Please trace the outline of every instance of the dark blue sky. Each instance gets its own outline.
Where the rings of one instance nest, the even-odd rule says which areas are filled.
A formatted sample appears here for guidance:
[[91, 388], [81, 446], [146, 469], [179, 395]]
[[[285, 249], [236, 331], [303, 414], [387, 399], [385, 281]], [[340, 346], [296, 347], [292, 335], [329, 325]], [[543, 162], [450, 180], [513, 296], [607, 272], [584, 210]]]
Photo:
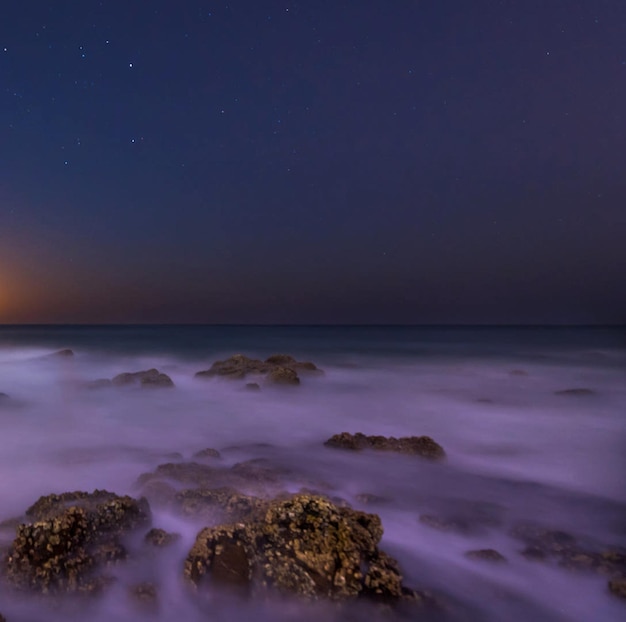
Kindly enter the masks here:
[[0, 23], [0, 322], [332, 322], [429, 323], [626, 322], [626, 3], [622, 0], [433, 0], [281, 2], [40, 1], [6, 3]]

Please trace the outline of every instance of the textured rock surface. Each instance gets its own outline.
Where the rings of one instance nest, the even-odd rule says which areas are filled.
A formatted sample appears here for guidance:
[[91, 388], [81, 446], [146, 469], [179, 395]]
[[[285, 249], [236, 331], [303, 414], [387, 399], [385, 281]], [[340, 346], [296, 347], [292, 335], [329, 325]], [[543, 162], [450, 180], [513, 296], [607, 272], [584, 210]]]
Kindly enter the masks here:
[[413, 454], [432, 459], [439, 459], [445, 457], [445, 450], [429, 436], [415, 436], [398, 438], [379, 436], [367, 436], [361, 433], [352, 434], [344, 432], [334, 435], [323, 444], [329, 447], [353, 450], [361, 450], [368, 449], [384, 451], [390, 451], [407, 454]]
[[312, 495], [298, 495], [291, 498], [272, 502], [261, 519], [203, 529], [198, 535], [185, 563], [184, 574], [192, 583], [201, 586], [208, 575], [212, 582], [241, 586], [255, 593], [269, 588], [310, 598], [328, 598], [338, 600], [360, 596], [369, 596], [393, 602], [408, 595], [419, 598], [417, 594], [403, 588], [402, 579], [396, 561], [377, 548], [382, 534], [382, 526], [378, 516], [336, 506], [324, 497]]
[[93, 493], [75, 492], [42, 497], [26, 511], [27, 522], [17, 527], [17, 533], [5, 561], [6, 576], [13, 585], [22, 588], [31, 588], [45, 593], [53, 591], [95, 591], [107, 580], [97, 572], [108, 563], [123, 559], [127, 554], [119, 539], [122, 535], [149, 522], [150, 514], [148, 504], [144, 499], [137, 501], [127, 496], [121, 497], [109, 492], [97, 490]]
[[219, 451], [215, 449], [211, 448], [206, 448], [195, 453], [193, 456], [194, 459], [220, 459], [221, 455]]

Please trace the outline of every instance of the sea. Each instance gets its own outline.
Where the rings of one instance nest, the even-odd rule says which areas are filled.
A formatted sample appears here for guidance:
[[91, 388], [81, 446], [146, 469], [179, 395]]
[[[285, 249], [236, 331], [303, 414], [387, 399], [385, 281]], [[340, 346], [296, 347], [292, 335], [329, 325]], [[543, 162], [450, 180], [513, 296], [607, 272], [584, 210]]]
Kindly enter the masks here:
[[[626, 602], [610, 592], [606, 574], [568, 568], [559, 557], [524, 555], [526, 543], [518, 538], [520, 524], [565, 534], [585, 551], [626, 551], [626, 328], [618, 327], [243, 326], [1, 326], [0, 331], [0, 413], [0, 522], [19, 516], [43, 494], [101, 489], [138, 497], [137, 478], [173, 458], [189, 461], [195, 452], [210, 447], [220, 451], [224, 465], [260, 458], [286, 472], [285, 491], [297, 492], [304, 481], [322, 482], [329, 495], [358, 509], [380, 515], [384, 531], [380, 547], [398, 561], [406, 586], [431, 593], [442, 607], [403, 615], [415, 620], [484, 621], [606, 622], [626, 619]], [[110, 568], [117, 582], [100, 597], [52, 600], [11, 590], [0, 572], [0, 613], [10, 622], [145, 620], [225, 621], [350, 620], [395, 619], [395, 613], [362, 603], [344, 607], [291, 599], [251, 599], [241, 595], [198, 599], [182, 578], [184, 559], [202, 525], [161, 508], [153, 508], [153, 525], [182, 535], [170, 549], [145, 561], [130, 559]], [[301, 376], [301, 386], [248, 391], [242, 381], [194, 378], [195, 373], [237, 353], [261, 359], [280, 352], [316, 364], [325, 374]], [[340, 432], [399, 437], [429, 435], [445, 449], [446, 460], [434, 462], [416, 456], [366, 450], [358, 452], [329, 448], [323, 442]], [[175, 389], [114, 388], [86, 389], [89, 381], [152, 368], [171, 376]], [[145, 610], [128, 595], [131, 586], [146, 580], [157, 586], [158, 605]], [[470, 558], [468, 550], [495, 549], [507, 560], [499, 563]], [[0, 547], [9, 547], [15, 527], [0, 529]], [[68, 347], [75, 356], [48, 356]]]

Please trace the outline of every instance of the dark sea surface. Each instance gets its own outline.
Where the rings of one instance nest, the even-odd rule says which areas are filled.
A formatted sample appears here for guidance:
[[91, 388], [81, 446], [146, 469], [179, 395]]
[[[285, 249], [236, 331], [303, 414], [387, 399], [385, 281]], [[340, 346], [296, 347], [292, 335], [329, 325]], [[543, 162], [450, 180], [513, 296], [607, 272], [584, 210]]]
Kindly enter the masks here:
[[[323, 482], [328, 494], [381, 517], [385, 531], [380, 547], [398, 560], [407, 586], [430, 591], [445, 604], [444, 611], [408, 618], [459, 621], [612, 621], [626, 618], [626, 602], [609, 593], [606, 575], [565, 568], [557, 555], [539, 561], [520, 554], [527, 544], [511, 534], [518, 525], [530, 523], [573, 535], [581, 550], [594, 553], [626, 547], [626, 330], [622, 328], [432, 327], [0, 326], [0, 391], [10, 396], [0, 401], [0, 522], [22, 514], [40, 495], [67, 491], [103, 489], [138, 497], [137, 478], [178, 453], [186, 460], [206, 446], [220, 449], [225, 466], [260, 457], [287, 473], [284, 489], [295, 493], [304, 481]], [[10, 622], [96, 620], [292, 620], [368, 620], [380, 615], [363, 603], [339, 612], [322, 604], [195, 597], [181, 579], [184, 558], [202, 524], [153, 507], [153, 524], [183, 534], [173, 549], [148, 563], [133, 559], [111, 568], [118, 581], [103, 597], [83, 602], [51, 603], [10, 591], [0, 575], [0, 612]], [[263, 359], [276, 352], [315, 362], [326, 374], [302, 377], [301, 387], [281, 390], [263, 386], [261, 392], [244, 391], [242, 381], [196, 380], [194, 374], [237, 352]], [[342, 431], [391, 436], [430, 435], [444, 447], [448, 458], [440, 463], [392, 453], [350, 452], [324, 447], [324, 440]], [[153, 391], [139, 388], [85, 389], [87, 381], [155, 367], [170, 376], [177, 387]], [[127, 586], [147, 580], [160, 586], [157, 612], [139, 609], [127, 595]], [[480, 563], [463, 555], [470, 549], [496, 548], [508, 561], [502, 564]], [[418, 519], [426, 514], [450, 521], [448, 530], [438, 530]], [[0, 547], [9, 545], [14, 531], [0, 528]], [[74, 357], [47, 357], [61, 348], [72, 348]], [[561, 395], [566, 389], [591, 389], [590, 395]], [[362, 492], [381, 498], [365, 504]]]

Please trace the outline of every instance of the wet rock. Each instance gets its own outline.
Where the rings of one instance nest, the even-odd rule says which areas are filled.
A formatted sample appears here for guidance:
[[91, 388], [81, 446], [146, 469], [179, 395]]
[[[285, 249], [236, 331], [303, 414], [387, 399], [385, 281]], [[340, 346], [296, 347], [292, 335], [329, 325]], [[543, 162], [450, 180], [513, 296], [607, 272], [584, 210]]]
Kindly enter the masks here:
[[216, 361], [208, 370], [197, 372], [195, 378], [209, 378], [217, 376], [233, 379], [242, 379], [248, 374], [266, 374], [272, 369], [272, 365], [257, 359], [253, 359], [241, 354], [236, 354], [223, 361]]
[[221, 459], [221, 455], [219, 451], [215, 449], [211, 448], [206, 448], [195, 453], [193, 456], [194, 459]]
[[114, 386], [120, 386], [139, 385], [148, 388], [170, 388], [175, 386], [170, 377], [154, 368], [148, 370], [130, 373], [128, 372], [116, 375], [111, 381]]
[[267, 358], [265, 362], [269, 364], [292, 369], [295, 371], [303, 371], [308, 372], [323, 373], [313, 362], [300, 362], [290, 355], [282, 354], [276, 354]]
[[596, 392], [590, 389], [586, 388], [575, 388], [571, 389], [562, 390], [554, 392], [556, 395], [567, 396], [589, 396], [596, 395]]
[[245, 388], [246, 390], [251, 391], [260, 391], [261, 389], [260, 385], [257, 383], [246, 383]]
[[531, 557], [541, 558], [539, 551], [545, 555], [560, 555], [578, 550], [576, 538], [572, 535], [564, 531], [547, 529], [537, 525], [524, 523], [516, 525], [510, 532], [513, 537], [522, 540], [527, 546], [524, 553]]
[[470, 559], [475, 560], [493, 562], [504, 562], [507, 560], [504, 556], [494, 549], [479, 549], [481, 550], [476, 550], [466, 551], [465, 556]]
[[244, 522], [203, 529], [198, 535], [185, 563], [184, 574], [193, 584], [201, 586], [205, 576], [211, 576], [212, 582], [238, 586], [254, 593], [270, 588], [310, 598], [327, 598], [338, 600], [361, 596], [369, 596], [383, 600], [396, 601], [403, 598], [406, 592], [402, 585], [402, 578], [396, 561], [377, 548], [382, 534], [382, 526], [378, 516], [336, 506], [322, 496], [298, 495], [289, 499], [272, 502], [262, 520]]
[[153, 528], [145, 535], [144, 540], [146, 543], [158, 548], [161, 548], [169, 546], [180, 539], [180, 534], [166, 532], [165, 530], [157, 528]]
[[398, 438], [378, 436], [367, 436], [361, 433], [352, 434], [344, 432], [334, 435], [323, 444], [329, 447], [353, 450], [369, 449], [383, 451], [391, 451], [399, 453], [418, 455], [430, 459], [440, 459], [446, 456], [442, 447], [429, 436], [415, 436]]
[[608, 584], [609, 591], [613, 594], [623, 599], [626, 599], [626, 577], [621, 577], [621, 578], [610, 580]]
[[[144, 497], [146, 497], [151, 504], [166, 507], [170, 506], [174, 503], [177, 491], [174, 487], [164, 481], [156, 480], [149, 480], [141, 485], [141, 491]], [[152, 477], [152, 474], [146, 474], [151, 477]]]
[[106, 577], [99, 574], [105, 564], [125, 558], [126, 552], [118, 539], [132, 530], [148, 523], [150, 519], [150, 512], [146, 499], [138, 501], [127, 496], [121, 497], [103, 490], [97, 490], [92, 493], [76, 492], [42, 497], [26, 511], [26, 519], [32, 521], [20, 525], [5, 561], [6, 578], [16, 587], [33, 589], [45, 593], [57, 591], [97, 591], [107, 583]]

